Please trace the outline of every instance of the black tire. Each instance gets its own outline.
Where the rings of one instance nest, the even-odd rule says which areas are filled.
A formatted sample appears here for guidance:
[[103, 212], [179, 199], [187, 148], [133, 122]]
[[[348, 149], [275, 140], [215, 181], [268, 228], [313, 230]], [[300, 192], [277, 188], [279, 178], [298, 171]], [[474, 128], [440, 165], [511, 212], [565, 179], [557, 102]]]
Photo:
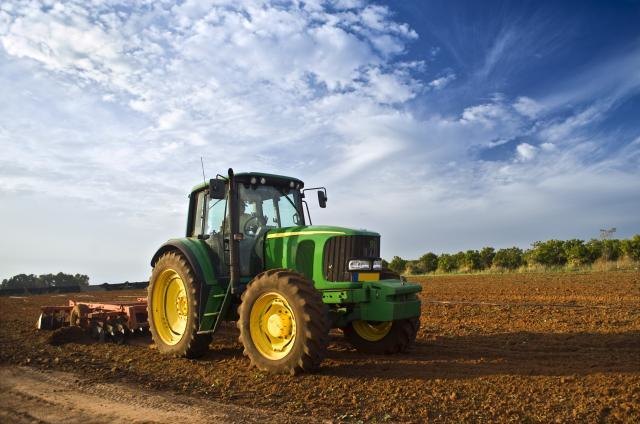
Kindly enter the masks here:
[[[148, 302], [147, 307], [149, 327], [152, 337], [160, 353], [176, 357], [196, 358], [205, 354], [208, 350], [211, 339], [211, 334], [197, 334], [199, 324], [198, 297], [200, 288], [193, 271], [184, 256], [176, 251], [171, 251], [162, 255], [154, 265], [148, 288]], [[161, 284], [159, 278], [166, 270], [172, 270], [176, 272], [184, 284], [187, 304], [186, 326], [179, 340], [174, 344], [167, 343], [161, 336], [161, 330], [155, 320], [161, 320], [161, 312], [154, 309], [154, 298], [157, 285]]]
[[419, 318], [404, 319], [393, 321], [388, 333], [381, 339], [376, 341], [371, 341], [364, 338], [354, 329], [353, 323], [342, 329], [346, 338], [353, 347], [359, 352], [369, 354], [393, 354], [407, 351], [415, 340], [420, 324]]
[[[277, 269], [264, 272], [255, 277], [247, 287], [242, 296], [242, 301], [238, 309], [239, 318], [237, 325], [240, 331], [239, 341], [244, 345], [244, 355], [249, 357], [251, 364], [261, 370], [272, 373], [293, 375], [303, 372], [311, 372], [317, 369], [326, 355], [326, 350], [329, 339], [330, 322], [328, 315], [328, 309], [322, 300], [322, 296], [315, 288], [312, 281], [297, 272], [281, 269]], [[251, 332], [251, 314], [253, 309], [260, 308], [260, 300], [275, 293], [286, 300], [288, 310], [296, 329], [295, 333], [291, 338], [289, 350], [283, 358], [270, 358], [261, 352], [259, 340], [253, 340]]]

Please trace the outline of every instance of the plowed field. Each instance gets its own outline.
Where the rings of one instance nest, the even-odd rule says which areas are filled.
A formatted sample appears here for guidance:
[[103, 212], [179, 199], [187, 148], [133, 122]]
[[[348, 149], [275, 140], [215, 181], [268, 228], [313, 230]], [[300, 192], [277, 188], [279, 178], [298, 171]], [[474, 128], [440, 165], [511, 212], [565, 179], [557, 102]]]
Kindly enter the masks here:
[[[319, 373], [294, 377], [265, 375], [249, 367], [232, 324], [224, 326], [211, 345], [211, 352], [200, 360], [174, 359], [160, 356], [145, 337], [127, 345], [97, 344], [86, 341], [58, 346], [47, 345], [47, 333], [33, 329], [40, 305], [65, 303], [66, 296], [0, 297], [0, 357], [4, 377], [19, 382], [21, 373], [35, 381], [34, 372], [57, 381], [66, 381], [64, 390], [90, 395], [98, 386], [121, 387], [124, 393], [140, 393], [138, 421], [173, 421], [173, 411], [163, 411], [174, 395], [178, 405], [194, 404], [192, 422], [200, 422], [207, 401], [232, 409], [222, 411], [214, 421], [257, 421], [297, 421], [305, 416], [309, 421], [386, 422], [479, 422], [640, 422], [640, 271], [578, 274], [524, 274], [430, 277], [419, 279], [423, 286], [421, 327], [415, 347], [408, 353], [394, 356], [364, 356], [354, 351], [343, 341], [340, 331], [334, 331], [328, 355]], [[0, 417], [48, 422], [46, 410], [59, 401], [53, 398], [22, 411], [16, 401], [20, 387], [5, 380], [0, 397]], [[79, 294], [88, 300], [107, 300], [125, 296], [144, 295], [144, 292], [96, 292]], [[126, 414], [101, 417], [87, 409], [97, 422], [132, 421], [130, 407]], [[149, 405], [160, 413], [149, 417], [143, 399], [149, 397]], [[186, 420], [191, 408], [180, 409], [180, 421]], [[114, 403], [105, 400], [104, 409], [114, 408]]]

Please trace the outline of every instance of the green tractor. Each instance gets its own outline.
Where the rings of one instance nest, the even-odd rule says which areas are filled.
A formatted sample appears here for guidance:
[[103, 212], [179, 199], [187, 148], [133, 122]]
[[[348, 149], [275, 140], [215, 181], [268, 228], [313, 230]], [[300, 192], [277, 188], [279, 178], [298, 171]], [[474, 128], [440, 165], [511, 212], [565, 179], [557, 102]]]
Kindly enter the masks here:
[[311, 189], [317, 191], [320, 208], [326, 207], [326, 188], [304, 189], [304, 183], [297, 178], [253, 172], [235, 174], [230, 168], [226, 177], [220, 175], [193, 188], [189, 202], [186, 237], [170, 240], [160, 247], [151, 260], [152, 272], [148, 289], [148, 310], [150, 330], [159, 351], [163, 354], [193, 358], [204, 355], [221, 321], [236, 321], [244, 351], [253, 365], [264, 371], [294, 374], [316, 370], [324, 358], [331, 328], [340, 328], [349, 342], [360, 352], [386, 354], [405, 351], [414, 340], [419, 327], [420, 301], [417, 296], [421, 286], [405, 282], [398, 274], [383, 268], [380, 252], [380, 235], [373, 232], [330, 226], [312, 226], [304, 194]]

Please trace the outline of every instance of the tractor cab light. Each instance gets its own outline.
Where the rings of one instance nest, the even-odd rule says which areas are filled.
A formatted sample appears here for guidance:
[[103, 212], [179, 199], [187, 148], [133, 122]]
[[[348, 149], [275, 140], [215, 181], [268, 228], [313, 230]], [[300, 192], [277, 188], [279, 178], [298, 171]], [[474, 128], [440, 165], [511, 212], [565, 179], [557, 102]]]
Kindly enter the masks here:
[[266, 180], [263, 176], [260, 180], [260, 183], [264, 185], [265, 183], [266, 185]]
[[254, 185], [258, 182], [257, 181], [256, 177], [252, 177], [250, 181], [251, 184]]
[[373, 262], [372, 269], [375, 270], [382, 270], [382, 259], [375, 259]]
[[359, 259], [353, 259], [348, 262], [348, 269], [349, 271], [353, 271], [370, 270], [371, 268], [371, 261], [367, 260]]

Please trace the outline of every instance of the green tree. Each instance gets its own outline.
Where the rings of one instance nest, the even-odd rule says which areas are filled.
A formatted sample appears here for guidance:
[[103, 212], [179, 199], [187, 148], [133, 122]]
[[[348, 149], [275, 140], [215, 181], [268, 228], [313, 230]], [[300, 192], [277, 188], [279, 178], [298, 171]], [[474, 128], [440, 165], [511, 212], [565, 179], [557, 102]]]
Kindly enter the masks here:
[[469, 271], [480, 270], [482, 267], [482, 259], [480, 253], [476, 250], [468, 250], [462, 254], [459, 258], [460, 262], [459, 263], [459, 268]]
[[515, 247], [499, 249], [494, 256], [492, 264], [496, 267], [501, 268], [513, 270], [518, 268], [524, 264], [523, 253], [522, 249]]
[[433, 272], [437, 270], [438, 266], [438, 257], [435, 253], [429, 252], [420, 257], [419, 260], [425, 273]]
[[606, 261], [615, 261], [619, 259], [622, 255], [622, 244], [620, 240], [616, 239], [608, 239], [602, 241], [603, 245], [602, 255], [601, 257]]
[[640, 234], [635, 234], [632, 238], [622, 241], [621, 247], [624, 254], [630, 259], [634, 261], [640, 261]]
[[419, 260], [408, 260], [405, 268], [405, 272], [409, 274], [416, 275], [424, 274], [425, 272], [424, 268], [422, 264]]
[[491, 268], [493, 264], [493, 260], [495, 256], [495, 251], [493, 247], [483, 247], [481, 251], [478, 253], [480, 253], [481, 261], [481, 268], [484, 269], [489, 269]]
[[39, 276], [40, 280], [43, 282], [45, 287], [58, 287], [81, 286], [89, 286], [89, 279], [88, 275], [78, 274], [73, 275], [60, 272], [56, 274], [44, 274]]
[[588, 264], [592, 263], [590, 253], [583, 240], [576, 239], [572, 239], [564, 242], [563, 246], [564, 250], [565, 256], [569, 265], [574, 266], [579, 266]]
[[400, 274], [404, 273], [407, 265], [408, 260], [405, 260], [398, 256], [394, 256], [390, 262], [389, 263], [389, 269], [390, 269]]
[[455, 255], [448, 254], [444, 253], [446, 254], [441, 254], [438, 258], [438, 269], [442, 272], [450, 272], [454, 271], [458, 269], [458, 264], [457, 259]]
[[9, 289], [32, 288], [36, 288], [45, 287], [42, 282], [36, 275], [32, 274], [27, 275], [25, 274], [19, 274], [7, 279], [3, 280], [2, 285], [2, 289]]
[[567, 260], [564, 248], [564, 241], [552, 239], [544, 242], [538, 241], [533, 243], [530, 256], [533, 262], [547, 266], [557, 266], [566, 264]]
[[89, 286], [89, 279], [88, 275], [78, 274], [73, 275], [60, 272], [56, 274], [43, 274], [39, 276], [33, 275], [20, 274], [4, 280], [2, 282], [1, 288], [34, 288], [57, 287], [82, 286]]
[[588, 252], [589, 258], [589, 262], [592, 263], [601, 258], [603, 251], [603, 244], [602, 240], [596, 239], [592, 239], [585, 243], [585, 246]]

